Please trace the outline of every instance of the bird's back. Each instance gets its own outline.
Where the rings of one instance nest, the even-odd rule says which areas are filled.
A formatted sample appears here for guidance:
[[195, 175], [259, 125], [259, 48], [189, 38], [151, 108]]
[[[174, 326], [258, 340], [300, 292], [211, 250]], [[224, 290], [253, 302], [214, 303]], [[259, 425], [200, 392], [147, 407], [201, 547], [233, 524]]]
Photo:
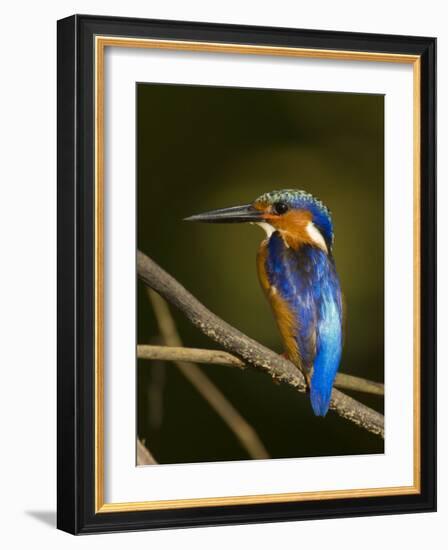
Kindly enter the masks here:
[[324, 416], [328, 410], [334, 378], [339, 365], [342, 348], [342, 309], [340, 288], [332, 257], [319, 248], [306, 244], [296, 250], [286, 245], [280, 233], [276, 231], [261, 244], [258, 256], [258, 271], [261, 284], [271, 304], [288, 356], [303, 372], [310, 386], [311, 401], [315, 415]]

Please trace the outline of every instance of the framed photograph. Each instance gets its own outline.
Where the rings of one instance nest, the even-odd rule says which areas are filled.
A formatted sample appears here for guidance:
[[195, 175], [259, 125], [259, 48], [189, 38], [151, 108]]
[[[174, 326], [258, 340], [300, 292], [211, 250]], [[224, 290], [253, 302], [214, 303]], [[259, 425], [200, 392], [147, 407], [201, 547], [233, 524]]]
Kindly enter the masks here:
[[76, 15], [58, 22], [58, 528], [75, 534], [157, 528], [246, 523], [431, 511], [436, 508], [435, 275], [435, 39]]

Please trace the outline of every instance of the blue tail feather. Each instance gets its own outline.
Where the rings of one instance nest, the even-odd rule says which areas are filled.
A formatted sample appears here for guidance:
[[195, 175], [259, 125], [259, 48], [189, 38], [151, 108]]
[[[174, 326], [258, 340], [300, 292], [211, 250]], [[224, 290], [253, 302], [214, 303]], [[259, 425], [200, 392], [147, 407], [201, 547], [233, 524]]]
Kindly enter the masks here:
[[330, 403], [333, 384], [340, 363], [342, 348], [342, 336], [341, 317], [340, 300], [336, 299], [338, 287], [322, 299], [320, 317], [317, 328], [317, 352], [314, 363], [313, 374], [311, 380], [310, 398], [313, 410], [316, 416], [325, 416], [328, 411]]
[[315, 373], [313, 376], [311, 381], [310, 396], [311, 405], [315, 415], [325, 417], [329, 408], [332, 390], [332, 380], [330, 383]]

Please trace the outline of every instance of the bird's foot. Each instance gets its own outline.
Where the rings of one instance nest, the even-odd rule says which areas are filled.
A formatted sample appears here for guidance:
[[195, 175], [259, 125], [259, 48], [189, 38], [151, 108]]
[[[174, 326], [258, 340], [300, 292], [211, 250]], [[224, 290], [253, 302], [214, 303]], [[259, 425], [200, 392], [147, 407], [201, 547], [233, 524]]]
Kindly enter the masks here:
[[[305, 379], [306, 387], [307, 394], [310, 390], [311, 384], [312, 370], [304, 369], [306, 368], [301, 368], [299, 367]], [[286, 359], [294, 363], [291, 359], [288, 354], [286, 351], [280, 354], [280, 355]]]

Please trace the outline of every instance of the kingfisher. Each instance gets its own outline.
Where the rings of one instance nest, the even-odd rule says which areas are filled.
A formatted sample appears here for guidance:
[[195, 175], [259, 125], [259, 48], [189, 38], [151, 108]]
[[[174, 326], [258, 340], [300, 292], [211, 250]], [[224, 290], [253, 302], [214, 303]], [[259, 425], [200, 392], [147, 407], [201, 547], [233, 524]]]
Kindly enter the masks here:
[[259, 246], [257, 257], [257, 268], [260, 283], [271, 305], [285, 349], [285, 354], [303, 373], [309, 390], [311, 405], [316, 416], [325, 416], [329, 409], [333, 384], [340, 363], [343, 343], [343, 316], [342, 293], [333, 255], [334, 234], [331, 213], [322, 202], [304, 190], [286, 189], [265, 193], [247, 205], [219, 209], [187, 217], [186, 221], [214, 223], [251, 223], [259, 225], [266, 232], [266, 237]]

